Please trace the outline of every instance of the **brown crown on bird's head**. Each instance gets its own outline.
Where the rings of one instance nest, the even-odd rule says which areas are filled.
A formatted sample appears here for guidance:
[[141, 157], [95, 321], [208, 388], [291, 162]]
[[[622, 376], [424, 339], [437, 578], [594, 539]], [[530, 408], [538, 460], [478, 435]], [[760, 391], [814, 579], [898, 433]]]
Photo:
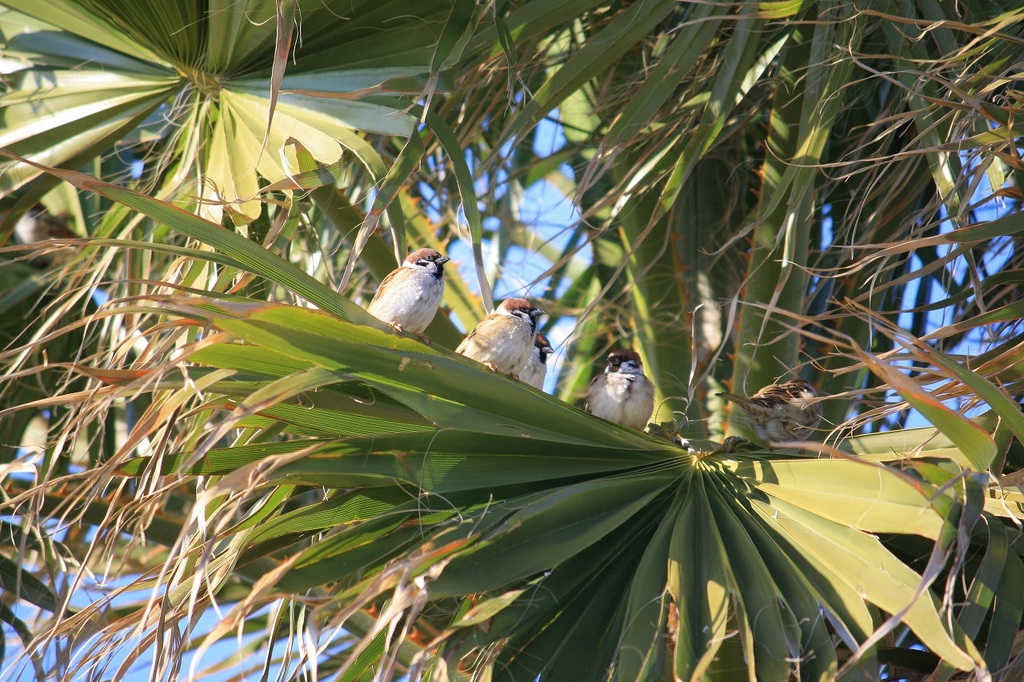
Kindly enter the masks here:
[[527, 300], [523, 298], [510, 298], [505, 300], [498, 306], [508, 314], [520, 311], [525, 313], [531, 317], [535, 318], [546, 313], [545, 311], [536, 307]]
[[546, 362], [547, 358], [552, 354], [553, 350], [547, 338], [542, 334], [538, 332], [535, 336], [535, 347], [539, 349], [541, 361]]
[[608, 371], [617, 371], [621, 365], [628, 361], [633, 361], [638, 368], [642, 368], [643, 364], [638, 353], [629, 349], [619, 349], [611, 352], [608, 356]]
[[451, 259], [445, 256], [435, 250], [430, 248], [422, 248], [412, 252], [405, 258], [405, 262], [411, 264], [415, 264], [421, 261], [428, 261], [436, 263], [440, 267]]

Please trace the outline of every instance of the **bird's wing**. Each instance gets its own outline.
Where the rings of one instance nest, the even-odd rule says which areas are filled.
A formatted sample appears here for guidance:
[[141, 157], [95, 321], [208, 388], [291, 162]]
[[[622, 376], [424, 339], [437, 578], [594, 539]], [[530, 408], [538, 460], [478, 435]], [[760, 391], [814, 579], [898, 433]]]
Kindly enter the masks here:
[[590, 404], [589, 395], [591, 390], [598, 381], [605, 375], [599, 374], [590, 381], [588, 385], [588, 399], [585, 401], [584, 410], [589, 413], [590, 411]]
[[463, 340], [456, 349], [456, 353], [460, 354], [466, 349], [467, 349], [470, 342], [477, 334], [478, 327], [483, 323], [483, 321], [472, 329]]
[[371, 305], [376, 302], [387, 285], [401, 270], [401, 267], [390, 272], [380, 283], [370, 303]]

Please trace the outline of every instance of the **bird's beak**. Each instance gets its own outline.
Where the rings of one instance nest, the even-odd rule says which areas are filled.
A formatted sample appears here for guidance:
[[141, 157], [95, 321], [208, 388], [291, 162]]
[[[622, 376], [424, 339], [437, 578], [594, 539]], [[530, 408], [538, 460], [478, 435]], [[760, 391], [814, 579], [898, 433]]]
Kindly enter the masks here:
[[438, 265], [443, 265], [443, 264], [448, 262], [452, 259], [446, 256], [442, 256], [435, 261]]
[[534, 318], [541, 316], [546, 314], [547, 313], [543, 310], [538, 308], [534, 308], [530, 313], [530, 316]]

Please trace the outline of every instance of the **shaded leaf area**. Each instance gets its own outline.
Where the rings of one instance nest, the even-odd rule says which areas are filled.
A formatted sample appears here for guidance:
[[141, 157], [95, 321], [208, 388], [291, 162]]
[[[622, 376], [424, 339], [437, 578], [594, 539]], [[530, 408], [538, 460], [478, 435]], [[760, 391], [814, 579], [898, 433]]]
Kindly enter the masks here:
[[[870, 679], [897, 655], [871, 641], [890, 613], [906, 628], [900, 651], [922, 648], [956, 669], [980, 671], [1006, 666], [1013, 655], [1003, 636], [979, 652], [969, 638], [1021, 617], [1022, 600], [993, 600], [991, 586], [1020, 573], [1019, 531], [985, 510], [1019, 501], [989, 492], [941, 455], [948, 439], [920, 452], [900, 451], [904, 471], [867, 459], [822, 459], [789, 452], [699, 450], [622, 429], [440, 349], [305, 308], [167, 298], [157, 301], [166, 315], [208, 333], [183, 350], [188, 365], [133, 373], [85, 372], [126, 392], [154, 391], [153, 412], [180, 402], [186, 414], [203, 412], [213, 435], [190, 449], [162, 448], [143, 458], [123, 451], [108, 464], [118, 478], [148, 490], [159, 481], [204, 476], [210, 533], [195, 526], [195, 514], [181, 526], [181, 557], [201, 555], [253, 584], [226, 623], [284, 595], [300, 595], [322, 628], [345, 627], [366, 637], [335, 662], [340, 672], [360, 670], [371, 650], [398, 657], [395, 670], [442, 671], [452, 680], [471, 670], [497, 679], [560, 678], [573, 669], [585, 678], [652, 679], [670, 670], [683, 679], [746, 674], [781, 680], [797, 670], [805, 679], [831, 679], [841, 668], [848, 679]], [[931, 586], [945, 574], [969, 578], [953, 617]], [[167, 583], [171, 604], [185, 616], [189, 577]], [[882, 450], [881, 434], [849, 440], [851, 451]], [[898, 537], [909, 537], [940, 558], [922, 563]], [[138, 615], [128, 611], [105, 629], [110, 638]], [[380, 633], [389, 622], [420, 636]], [[902, 433], [918, 445], [936, 430]], [[184, 399], [189, 381], [202, 386], [202, 396]], [[200, 599], [219, 602], [228, 582]], [[378, 616], [371, 626], [357, 615], [365, 609]], [[207, 637], [230, 636], [227, 625]]]

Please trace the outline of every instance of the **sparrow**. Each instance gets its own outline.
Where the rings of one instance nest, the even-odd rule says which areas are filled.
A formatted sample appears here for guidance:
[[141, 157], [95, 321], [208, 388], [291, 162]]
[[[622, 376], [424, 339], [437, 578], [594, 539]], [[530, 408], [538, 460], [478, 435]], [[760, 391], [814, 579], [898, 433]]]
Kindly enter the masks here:
[[457, 348], [456, 352], [482, 363], [495, 372], [504, 373], [515, 379], [532, 355], [536, 330], [536, 318], [546, 313], [522, 298], [511, 298], [504, 301], [472, 330]]
[[545, 336], [540, 333], [536, 333], [534, 342], [534, 346], [529, 357], [524, 366], [519, 372], [519, 377], [522, 382], [540, 390], [542, 389], [546, 373], [546, 363], [553, 350]]
[[810, 383], [802, 379], [795, 379], [789, 381], [764, 387], [748, 398], [725, 392], [716, 394], [728, 400], [737, 403], [745, 414], [746, 421], [759, 440], [779, 443], [806, 440], [819, 423], [822, 416], [821, 404], [815, 400], [818, 394]]
[[654, 409], [654, 384], [644, 375], [642, 361], [636, 352], [627, 349], [613, 350], [608, 357], [608, 364], [603, 374], [596, 377], [590, 382], [585, 410], [594, 415], [636, 430], [644, 430]]
[[37, 204], [22, 216], [15, 225], [14, 230], [21, 243], [30, 244], [52, 239], [63, 239], [72, 238], [76, 236], [68, 227], [66, 221], [50, 214], [41, 204]]
[[399, 330], [421, 335], [434, 317], [444, 292], [443, 266], [449, 258], [430, 248], [422, 248], [409, 254], [400, 267], [389, 273], [380, 284], [368, 307], [368, 312]]
[[[14, 232], [18, 240], [23, 244], [34, 244], [54, 239], [69, 239], [77, 236], [69, 228], [65, 220], [49, 213], [42, 204], [36, 204], [18, 220], [14, 228]], [[68, 247], [61, 247], [62, 251], [51, 252], [42, 252], [31, 259], [31, 263], [38, 267], [47, 267], [62, 260], [65, 254], [61, 252]]]

